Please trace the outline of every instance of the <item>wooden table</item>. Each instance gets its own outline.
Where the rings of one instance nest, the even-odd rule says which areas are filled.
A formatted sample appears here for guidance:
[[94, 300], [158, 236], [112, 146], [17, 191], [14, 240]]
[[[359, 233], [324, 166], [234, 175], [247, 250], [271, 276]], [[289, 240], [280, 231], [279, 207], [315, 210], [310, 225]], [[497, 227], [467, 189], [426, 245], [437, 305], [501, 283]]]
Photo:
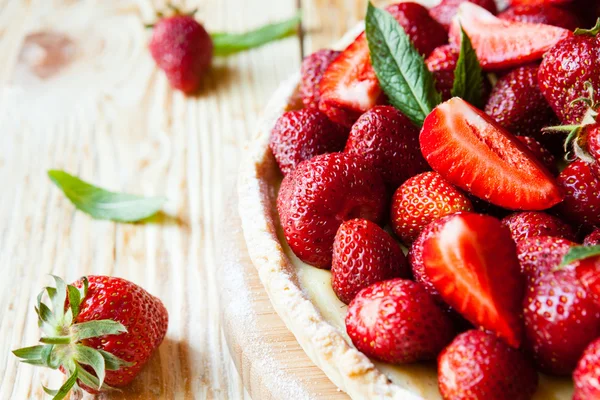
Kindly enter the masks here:
[[[58, 388], [63, 377], [60, 373], [19, 364], [9, 350], [36, 343], [39, 336], [33, 305], [36, 294], [50, 281], [49, 272], [73, 280], [84, 274], [109, 274], [132, 280], [163, 300], [171, 316], [167, 338], [140, 377], [126, 391], [111, 398], [248, 398], [221, 335], [218, 280], [220, 265], [219, 251], [229, 235], [221, 233], [225, 199], [230, 196], [243, 145], [250, 136], [263, 106], [280, 81], [299, 68], [302, 55], [329, 44], [365, 15], [366, 0], [231, 0], [173, 1], [183, 9], [198, 8], [197, 18], [211, 31], [239, 31], [292, 16], [301, 3], [304, 17], [302, 34], [251, 52], [216, 60], [200, 95], [189, 99], [170, 89], [163, 74], [156, 69], [146, 49], [149, 33], [144, 27], [165, 4], [161, 1], [0, 0], [0, 179], [5, 189], [0, 201], [0, 399], [46, 398], [40, 384]], [[108, 189], [150, 195], [167, 195], [165, 215], [148, 224], [119, 224], [94, 220], [74, 208], [46, 176], [47, 169], [63, 169]]]

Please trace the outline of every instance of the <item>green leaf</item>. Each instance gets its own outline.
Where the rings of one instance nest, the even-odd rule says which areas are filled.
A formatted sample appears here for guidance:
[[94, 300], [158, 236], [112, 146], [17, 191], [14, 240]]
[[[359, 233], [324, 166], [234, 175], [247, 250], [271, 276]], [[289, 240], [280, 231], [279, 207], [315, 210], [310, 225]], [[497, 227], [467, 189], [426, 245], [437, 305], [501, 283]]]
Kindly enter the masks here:
[[45, 345], [42, 350], [41, 357], [41, 359], [45, 365], [49, 367], [55, 369], [59, 367], [53, 363], [53, 354], [54, 346], [50, 344], [49, 345]]
[[600, 245], [593, 246], [577, 246], [571, 247], [567, 253], [564, 257], [559, 267], [567, 265], [579, 260], [585, 259], [591, 257], [600, 255]]
[[98, 382], [97, 390], [102, 386], [105, 376], [105, 362], [104, 358], [100, 352], [90, 347], [82, 345], [76, 345], [75, 349], [74, 358], [77, 361], [82, 364], [89, 365], [95, 372], [99, 382]]
[[111, 320], [106, 319], [104, 320], [95, 320], [76, 324], [71, 327], [73, 342], [78, 342], [84, 339], [101, 336], [119, 334], [128, 331], [121, 323]]
[[75, 206], [78, 209], [97, 219], [104, 219], [121, 222], [136, 222], [148, 217], [158, 212], [166, 200], [164, 197], [146, 197], [129, 194], [111, 192], [85, 182], [63, 171], [55, 170], [49, 170], [48, 174], [50, 178], [64, 193]]
[[101, 349], [97, 349], [103, 357], [105, 361], [106, 370], [114, 371], [119, 369], [122, 367], [129, 367], [133, 365], [133, 363], [128, 362], [118, 357], [113, 354]]
[[[87, 371], [83, 368], [76, 362], [76, 370], [78, 375], [78, 379], [86, 385], [90, 387], [99, 387], [99, 381], [97, 377]], [[105, 382], [102, 386], [102, 391], [113, 390], [117, 390], [117, 389], [108, 385]]]
[[45, 346], [43, 345], [37, 345], [35, 346], [20, 348], [12, 351], [13, 354], [18, 357], [25, 360], [36, 360], [41, 359], [42, 353]]
[[71, 343], [71, 337], [69, 336], [55, 336], [53, 337], [41, 337], [39, 341], [42, 343], [49, 344], [67, 344]]
[[366, 19], [366, 34], [373, 66], [381, 87], [388, 97], [391, 104], [402, 112], [417, 126], [421, 126], [425, 118], [441, 101], [441, 96], [435, 88], [434, 78], [426, 66], [422, 57], [411, 43], [410, 39], [398, 22], [387, 12], [376, 8], [369, 1]]
[[78, 378], [78, 372], [74, 371], [70, 376], [64, 383], [56, 393], [53, 398], [53, 400], [60, 400], [64, 399], [71, 390], [76, 383]]
[[42, 386], [42, 387], [45, 393], [51, 396], [55, 396], [60, 391], [56, 390], [50, 389], [47, 387], [43, 385]]
[[36, 366], [40, 366], [47, 367], [46, 362], [40, 359], [34, 359], [32, 360], [21, 360], [21, 362], [32, 365]]
[[53, 307], [53, 311], [57, 319], [60, 321], [63, 319], [65, 310], [65, 304], [67, 293], [66, 283], [59, 277], [54, 275], [50, 275], [55, 279], [56, 288], [46, 288], [52, 301]]
[[454, 81], [452, 89], [452, 96], [456, 96], [461, 98], [473, 105], [477, 107], [483, 107], [482, 95], [483, 85], [482, 70], [472, 45], [470, 39], [461, 26], [461, 44], [460, 53], [454, 73]]
[[68, 293], [69, 303], [72, 313], [72, 319], [75, 320], [79, 314], [80, 306], [82, 300], [81, 295], [79, 289], [72, 285], [68, 285], [67, 288]]
[[211, 34], [214, 46], [214, 55], [219, 56], [226, 56], [243, 51], [258, 47], [263, 45], [289, 36], [296, 33], [298, 25], [302, 17], [299, 14], [291, 18], [277, 23], [269, 24], [254, 30], [242, 33], [235, 34], [223, 33], [215, 33]]

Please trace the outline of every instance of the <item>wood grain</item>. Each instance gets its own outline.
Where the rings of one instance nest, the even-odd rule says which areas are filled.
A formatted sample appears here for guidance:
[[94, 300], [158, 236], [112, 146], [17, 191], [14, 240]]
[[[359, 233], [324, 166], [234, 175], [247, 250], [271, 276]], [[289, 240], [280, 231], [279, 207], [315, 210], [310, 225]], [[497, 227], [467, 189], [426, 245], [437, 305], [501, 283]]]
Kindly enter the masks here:
[[[161, 298], [171, 314], [167, 338], [139, 378], [124, 392], [104, 397], [136, 399], [169, 398], [247, 398], [221, 334], [218, 284], [220, 243], [229, 239], [219, 231], [226, 195], [225, 187], [233, 180], [243, 143], [249, 138], [262, 107], [279, 82], [300, 66], [300, 38], [291, 38], [251, 52], [216, 61], [200, 95], [191, 99], [170, 90], [164, 76], [156, 70], [146, 48], [149, 33], [142, 27], [165, 2], [159, 1], [0, 0], [0, 127], [0, 177], [6, 190], [0, 200], [0, 399], [45, 399], [40, 384], [58, 388], [63, 378], [60, 373], [19, 364], [9, 350], [36, 343], [39, 336], [32, 302], [52, 273], [73, 280], [84, 274], [109, 274], [130, 279]], [[76, 210], [48, 180], [46, 170], [53, 168], [62, 169], [109, 189], [149, 195], [166, 195], [169, 199], [164, 214], [147, 224], [119, 224], [96, 221]], [[238, 31], [291, 16], [299, 6], [295, 0], [209, 0], [197, 2], [173, 2], [185, 9], [199, 8], [198, 17], [211, 31]]]

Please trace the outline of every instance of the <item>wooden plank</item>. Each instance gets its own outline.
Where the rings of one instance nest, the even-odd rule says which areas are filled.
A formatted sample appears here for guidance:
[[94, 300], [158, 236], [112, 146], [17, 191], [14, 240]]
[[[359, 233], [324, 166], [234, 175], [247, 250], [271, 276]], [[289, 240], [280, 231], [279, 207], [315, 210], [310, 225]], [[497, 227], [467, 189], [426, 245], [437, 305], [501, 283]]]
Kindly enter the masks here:
[[[150, 19], [155, 8], [164, 6], [163, 1], [136, 1], [2, 0], [0, 10], [0, 51], [4, 57], [0, 67], [0, 178], [6, 189], [0, 203], [0, 399], [46, 398], [39, 384], [57, 387], [63, 378], [60, 373], [20, 365], [8, 350], [35, 343], [39, 335], [33, 310], [33, 298], [53, 273], [72, 281], [83, 274], [112, 274], [134, 281], [163, 299], [171, 315], [168, 337], [141, 376], [130, 388], [112, 398], [244, 398], [244, 389], [230, 361], [227, 347], [221, 335], [217, 279], [219, 242], [227, 239], [217, 234], [225, 197], [224, 188], [236, 170], [242, 145], [249, 138], [261, 108], [280, 81], [299, 66], [299, 41], [294, 38], [248, 53], [217, 61], [200, 96], [190, 99], [170, 90], [163, 75], [156, 71], [146, 49], [148, 34], [142, 24]], [[169, 215], [147, 225], [127, 225], [93, 220], [75, 210], [44, 174], [51, 168], [65, 169], [103, 187], [137, 193], [166, 195], [170, 200], [164, 210]], [[199, 6], [198, 16], [210, 30], [237, 31], [290, 16], [297, 6], [293, 0], [208, 0], [178, 4], [187, 9]]]

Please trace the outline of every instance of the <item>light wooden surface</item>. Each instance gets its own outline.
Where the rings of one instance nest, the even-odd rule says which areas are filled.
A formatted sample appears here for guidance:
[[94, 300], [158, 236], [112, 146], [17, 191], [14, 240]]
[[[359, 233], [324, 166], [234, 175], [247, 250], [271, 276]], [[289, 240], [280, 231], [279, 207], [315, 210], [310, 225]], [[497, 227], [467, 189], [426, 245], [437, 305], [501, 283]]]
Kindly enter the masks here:
[[[171, 316], [167, 338], [133, 386], [111, 398], [247, 398], [221, 333], [217, 278], [221, 265], [219, 257], [222, 244], [231, 238], [220, 229], [225, 201], [228, 197], [244, 142], [248, 139], [265, 102], [281, 80], [300, 67], [301, 54], [327, 45], [363, 16], [366, 0], [228, 0], [172, 1], [183, 9], [199, 8], [197, 16], [211, 31], [238, 31], [291, 16], [301, 4], [304, 11], [303, 35], [216, 62], [200, 95], [191, 99], [170, 90], [163, 74], [156, 70], [146, 48], [149, 33], [142, 24], [153, 20], [154, 10], [164, 8], [164, 1], [134, 0], [0, 0], [0, 179], [5, 189], [0, 201], [0, 399], [45, 398], [40, 385], [59, 387], [62, 374], [19, 364], [9, 350], [36, 343], [39, 335], [32, 303], [51, 273], [73, 280], [84, 274], [109, 274], [133, 280], [163, 300]], [[49, 168], [63, 169], [106, 188], [134, 193], [167, 196], [166, 214], [146, 225], [130, 225], [96, 221], [75, 210], [45, 176]]]

